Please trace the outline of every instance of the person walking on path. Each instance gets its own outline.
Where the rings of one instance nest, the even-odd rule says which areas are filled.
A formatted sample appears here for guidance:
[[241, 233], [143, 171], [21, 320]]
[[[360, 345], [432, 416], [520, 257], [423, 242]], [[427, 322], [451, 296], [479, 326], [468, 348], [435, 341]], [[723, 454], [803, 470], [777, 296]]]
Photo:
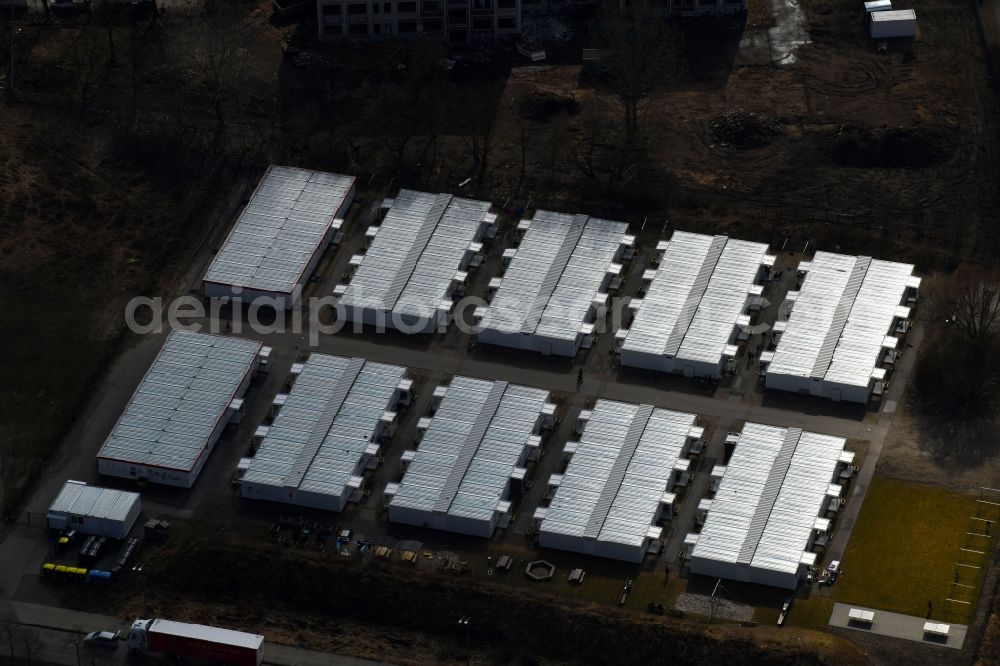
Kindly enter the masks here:
[[583, 371], [581, 367], [578, 371], [577, 382], [577, 390], [579, 390], [583, 382]]

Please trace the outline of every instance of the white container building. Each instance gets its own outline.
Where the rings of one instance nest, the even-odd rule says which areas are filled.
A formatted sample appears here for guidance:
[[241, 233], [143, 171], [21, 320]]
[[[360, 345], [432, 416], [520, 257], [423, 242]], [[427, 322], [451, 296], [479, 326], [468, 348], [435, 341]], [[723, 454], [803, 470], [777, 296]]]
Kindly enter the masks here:
[[728, 464], [714, 468], [712, 475], [719, 486], [714, 498], [702, 500], [699, 510], [707, 513], [701, 533], [689, 535], [685, 542], [690, 548], [690, 570], [696, 574], [789, 589], [794, 589], [809, 567], [815, 564], [817, 556], [812, 550], [817, 537], [830, 530], [830, 521], [825, 516], [831, 501], [839, 503], [842, 487], [836, 483], [842, 469], [853, 461], [853, 453], [844, 451], [845, 439], [787, 428], [745, 423]]
[[50, 506], [47, 513], [48, 527], [58, 530], [67, 530], [71, 529], [83, 534], [107, 537], [117, 539], [124, 539], [131, 530], [141, 511], [141, 499], [138, 493], [91, 486], [82, 481], [68, 480]]
[[881, 11], [871, 13], [869, 22], [870, 34], [872, 38], [877, 39], [912, 37], [916, 36], [916, 15], [913, 9]]
[[270, 166], [203, 277], [205, 295], [211, 298], [239, 298], [245, 303], [258, 301], [279, 308], [292, 308], [326, 248], [339, 236], [341, 226], [355, 195], [355, 177], [281, 166]]
[[369, 229], [367, 237], [370, 244], [366, 252], [351, 259], [352, 273], [349, 283], [336, 288], [342, 314], [349, 321], [377, 327], [389, 327], [408, 333], [434, 333], [451, 322], [454, 294], [467, 280], [467, 268], [482, 251], [482, 239], [495, 221], [488, 202], [457, 198], [447, 194], [433, 194], [403, 190], [393, 200], [381, 225]]
[[259, 342], [178, 330], [172, 331], [97, 455], [98, 470], [100, 474], [182, 487], [192, 486], [228, 422], [239, 422], [244, 412], [242, 398], [261, 361], [268, 358], [271, 350]]
[[622, 366], [682, 374], [688, 377], [719, 377], [729, 368], [737, 353], [740, 334], [749, 331], [750, 309], [761, 298], [762, 288], [759, 284], [775, 261], [775, 257], [767, 254], [766, 244], [678, 231], [658, 247], [659, 267], [646, 271], [644, 278], [647, 285], [645, 297], [629, 302], [636, 315], [629, 329], [618, 332], [620, 357]]
[[581, 413], [576, 431], [582, 431], [579, 441], [566, 443], [565, 453], [570, 459], [564, 473], [554, 475], [549, 479], [550, 493], [555, 493], [548, 507], [538, 507], [535, 514], [540, 546], [639, 563], [662, 536], [661, 518], [672, 518], [674, 484], [686, 478], [689, 462], [686, 457], [692, 442], [700, 438], [704, 432], [695, 423], [696, 415], [634, 404], [598, 399], [593, 409]]
[[489, 285], [492, 296], [489, 306], [476, 309], [478, 340], [482, 343], [563, 356], [573, 357], [587, 340], [593, 340], [595, 317], [607, 303], [609, 288], [621, 272], [624, 253], [634, 242], [626, 224], [586, 216], [538, 211], [532, 220], [520, 222], [519, 232], [525, 234], [518, 248], [505, 252], [505, 262], [510, 263], [502, 277], [494, 278]]
[[760, 361], [767, 388], [866, 404], [874, 391], [881, 388], [887, 372], [886, 364], [894, 362], [898, 340], [893, 334], [905, 332], [909, 326], [910, 306], [917, 301], [920, 282], [911, 265], [817, 251], [812, 261], [800, 263], [799, 270], [805, 277], [800, 290], [788, 292], [783, 310], [790, 311], [786, 321], [778, 321], [774, 330], [777, 340], [775, 351], [762, 353]]
[[390, 521], [481, 537], [491, 537], [497, 527], [506, 527], [512, 516], [512, 488], [523, 483], [528, 462], [536, 457], [540, 447], [542, 430], [552, 425], [555, 406], [547, 402], [548, 391], [495, 381], [481, 380], [455, 376], [449, 385], [438, 387], [434, 394], [438, 406], [432, 417], [424, 417], [418, 426], [418, 447], [403, 454], [404, 474], [400, 482], [387, 484], [384, 499], [388, 506]]
[[341, 512], [349, 502], [356, 502], [362, 497], [365, 471], [376, 467], [381, 457], [381, 444], [394, 434], [397, 419], [396, 408], [410, 401], [411, 383], [403, 367], [377, 363], [359, 358], [348, 358], [314, 353], [304, 362], [293, 365], [291, 391], [276, 396], [273, 408], [276, 413], [272, 424], [257, 428], [255, 455], [247, 461], [240, 483], [243, 498], [280, 502]]

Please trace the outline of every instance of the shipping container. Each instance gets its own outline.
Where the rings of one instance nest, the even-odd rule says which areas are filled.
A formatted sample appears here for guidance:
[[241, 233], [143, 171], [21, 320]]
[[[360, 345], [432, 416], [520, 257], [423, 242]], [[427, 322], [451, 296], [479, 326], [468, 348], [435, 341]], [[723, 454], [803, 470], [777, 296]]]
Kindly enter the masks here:
[[881, 39], [908, 37], [914, 37], [916, 33], [916, 18], [914, 9], [903, 10], [883, 11], [872, 13], [870, 23], [870, 33], [872, 38]]

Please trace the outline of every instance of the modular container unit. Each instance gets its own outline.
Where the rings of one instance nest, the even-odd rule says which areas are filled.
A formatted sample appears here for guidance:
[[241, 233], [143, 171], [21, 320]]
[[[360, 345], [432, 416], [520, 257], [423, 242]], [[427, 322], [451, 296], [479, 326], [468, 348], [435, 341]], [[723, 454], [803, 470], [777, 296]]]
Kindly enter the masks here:
[[410, 380], [406, 379], [406, 368], [364, 360], [314, 353], [304, 362], [293, 367], [291, 391], [276, 397], [273, 409], [279, 410], [271, 425], [259, 427], [256, 437], [260, 440], [240, 482], [242, 497], [280, 502], [340, 512], [349, 502], [361, 499], [365, 470], [375, 468], [380, 458], [382, 441], [394, 434], [397, 404], [409, 401]]
[[812, 261], [800, 263], [799, 273], [805, 275], [800, 289], [788, 292], [783, 308], [788, 319], [775, 323], [774, 333], [777, 343], [774, 351], [762, 353], [760, 360], [767, 388], [776, 389], [829, 398], [833, 400], [866, 403], [878, 384], [885, 379], [887, 370], [882, 364], [886, 354], [894, 355], [898, 344], [896, 333], [905, 332], [911, 313], [909, 305], [916, 302], [921, 279], [912, 274], [912, 265], [817, 251]]
[[626, 224], [587, 216], [538, 211], [532, 220], [522, 222], [518, 229], [527, 230], [519, 246], [509, 251], [509, 265], [504, 274], [491, 282], [491, 290], [495, 292], [488, 307], [477, 307], [474, 317], [477, 321], [478, 341], [487, 344], [539, 352], [545, 355], [574, 357], [587, 338], [593, 336], [596, 317], [607, 304], [608, 292], [612, 283], [621, 272], [624, 252], [634, 241]]
[[712, 473], [719, 487], [713, 499], [703, 500], [698, 509], [706, 515], [701, 533], [688, 535], [685, 544], [693, 547], [690, 553], [691, 572], [695, 574], [794, 590], [808, 567], [815, 564], [817, 556], [812, 550], [816, 537], [830, 529], [830, 521], [825, 516], [831, 501], [838, 502], [843, 488], [837, 483], [842, 466], [853, 463], [853, 454], [844, 450], [844, 438], [746, 422], [738, 439], [732, 456], [725, 467], [717, 466]]
[[239, 298], [245, 303], [259, 301], [277, 308], [292, 308], [326, 248], [337, 235], [355, 195], [355, 177], [281, 166], [270, 166], [203, 277], [205, 293], [210, 298]]
[[458, 376], [447, 386], [439, 386], [435, 394], [440, 403], [433, 416], [418, 425], [418, 448], [404, 453], [404, 476], [398, 484], [389, 484], [385, 495], [390, 521], [488, 538], [512, 516], [512, 487], [523, 482], [528, 462], [539, 449], [541, 429], [548, 426], [553, 406], [547, 402], [548, 394], [545, 390]]
[[50, 506], [47, 515], [48, 526], [57, 530], [72, 529], [83, 534], [102, 536], [124, 540], [141, 512], [141, 501], [139, 493], [89, 486], [82, 481], [68, 480]]
[[648, 284], [646, 295], [629, 303], [636, 312], [632, 326], [617, 333], [623, 340], [619, 348], [622, 366], [682, 374], [687, 377], [720, 377], [737, 354], [740, 335], [749, 331], [749, 309], [762, 294], [762, 288], [758, 283], [767, 273], [776, 258], [768, 254], [766, 244], [678, 231], [657, 250], [661, 252], [659, 268], [646, 272], [644, 279]]
[[916, 33], [916, 15], [913, 9], [881, 11], [870, 14], [870, 33], [872, 38], [879, 39], [914, 37]]
[[240, 418], [243, 412], [242, 398], [263, 358], [269, 355], [270, 349], [255, 341], [177, 330], [170, 334], [97, 456], [98, 470], [101, 474], [182, 487], [192, 487], [226, 425]]
[[692, 441], [704, 433], [695, 425], [696, 415], [634, 404], [599, 399], [594, 408], [581, 413], [577, 431], [583, 430], [579, 442], [568, 442], [564, 454], [570, 457], [564, 473], [551, 475], [549, 484], [553, 497], [549, 507], [539, 507], [534, 514], [541, 546], [637, 563], [643, 561], [652, 543], [661, 538], [662, 528], [659, 523], [665, 512], [672, 512], [674, 483], [689, 469], [686, 454]]
[[482, 241], [496, 217], [489, 212], [491, 203], [460, 198], [447, 194], [432, 194], [402, 189], [393, 200], [381, 225], [369, 229], [370, 246], [364, 253], [352, 257], [349, 284], [337, 286], [339, 315], [347, 321], [383, 329], [387, 327], [411, 334], [433, 334], [451, 323], [453, 299], [468, 277], [466, 270], [482, 249]]

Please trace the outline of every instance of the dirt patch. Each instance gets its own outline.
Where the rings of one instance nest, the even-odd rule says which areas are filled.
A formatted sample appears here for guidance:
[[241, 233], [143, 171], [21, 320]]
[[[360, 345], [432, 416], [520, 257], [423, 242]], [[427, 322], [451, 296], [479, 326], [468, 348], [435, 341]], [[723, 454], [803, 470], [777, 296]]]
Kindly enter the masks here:
[[572, 97], [545, 92], [522, 97], [518, 104], [518, 111], [522, 119], [544, 122], [561, 113], [565, 113], [569, 115], [576, 115], [580, 110], [580, 104]]
[[765, 115], [741, 110], [735, 110], [713, 119], [711, 126], [712, 133], [716, 140], [724, 144], [743, 149], [757, 148], [769, 144], [778, 138], [781, 133], [781, 127], [778, 122]]
[[872, 130], [853, 128], [843, 130], [831, 143], [830, 153], [833, 161], [837, 166], [863, 168], [898, 168], [921, 169], [939, 164], [949, 157], [948, 139], [944, 131], [926, 128], [909, 129], [900, 127]]
[[[314, 553], [227, 541], [175, 540], [170, 545], [147, 551], [143, 570], [149, 570], [146, 603], [159, 614], [180, 619], [199, 616], [199, 604], [223, 604], [238, 591], [225, 622], [272, 636], [271, 621], [294, 609], [299, 626], [318, 627], [342, 618], [376, 627], [401, 638], [416, 628], [430, 636], [457, 637], [457, 617], [470, 616], [469, 640], [476, 649], [491, 649], [496, 664], [529, 658], [592, 663], [612, 663], [625, 654], [634, 663], [657, 663], [667, 653], [679, 664], [714, 664], [727, 661], [736, 664], [864, 664], [864, 657], [844, 641], [817, 633], [787, 628], [759, 627], [752, 631], [734, 626], [711, 626], [623, 611], [605, 606], [460, 577], [431, 574], [413, 576], [410, 568], [397, 563], [349, 558], [321, 558]], [[135, 595], [111, 593], [114, 603], [134, 603]], [[309, 641], [309, 635], [298, 635], [293, 641]], [[185, 566], [189, 561], [199, 561], [199, 567]], [[179, 603], [178, 593], [187, 600]]]

